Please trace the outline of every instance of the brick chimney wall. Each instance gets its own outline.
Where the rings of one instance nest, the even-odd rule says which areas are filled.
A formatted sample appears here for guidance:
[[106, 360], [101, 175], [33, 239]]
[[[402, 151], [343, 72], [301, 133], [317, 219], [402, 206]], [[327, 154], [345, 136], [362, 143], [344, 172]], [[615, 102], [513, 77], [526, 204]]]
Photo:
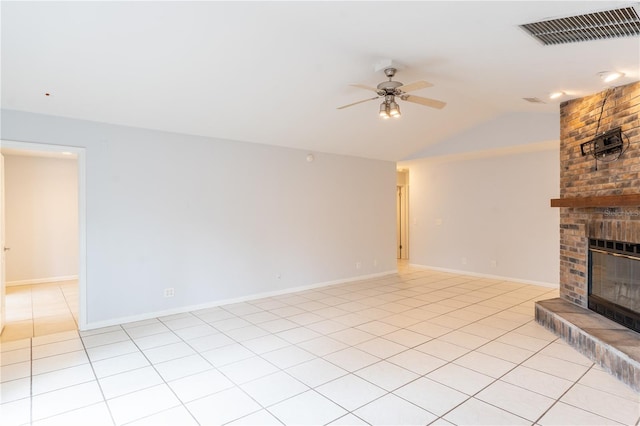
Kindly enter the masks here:
[[[560, 107], [561, 130], [560, 147], [560, 198], [630, 194], [640, 194], [640, 81], [617, 87], [589, 96], [564, 102]], [[593, 238], [640, 243], [640, 207], [612, 207], [606, 208], [561, 208], [560, 219], [560, 297], [583, 307], [587, 307], [588, 285], [588, 239]], [[580, 148], [581, 143], [593, 140], [602, 108], [598, 134], [618, 127], [622, 128], [625, 151], [616, 162], [597, 162], [597, 171], [594, 156], [582, 156]]]

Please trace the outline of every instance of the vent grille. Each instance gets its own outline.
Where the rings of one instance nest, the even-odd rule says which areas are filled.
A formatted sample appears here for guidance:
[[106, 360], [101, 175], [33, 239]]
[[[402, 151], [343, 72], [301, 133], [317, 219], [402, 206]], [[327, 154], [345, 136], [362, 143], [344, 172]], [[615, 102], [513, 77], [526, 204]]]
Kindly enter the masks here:
[[540, 99], [536, 97], [525, 97], [524, 100], [531, 103], [544, 103], [542, 104], [546, 103]]
[[640, 17], [633, 7], [617, 9], [581, 15], [520, 25], [527, 32], [545, 45], [551, 45], [586, 41], [635, 36], [640, 35]]

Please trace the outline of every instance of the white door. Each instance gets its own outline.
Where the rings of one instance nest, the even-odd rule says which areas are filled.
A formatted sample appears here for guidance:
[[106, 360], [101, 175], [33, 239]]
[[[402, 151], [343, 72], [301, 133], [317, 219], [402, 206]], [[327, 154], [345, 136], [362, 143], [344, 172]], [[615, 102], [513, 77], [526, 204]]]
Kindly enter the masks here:
[[407, 186], [403, 185], [398, 185], [397, 188], [397, 259], [408, 259], [408, 206], [409, 208]]
[[0, 153], [0, 333], [2, 333], [5, 323], [5, 252], [7, 249], [5, 246], [5, 210], [4, 187], [4, 158]]

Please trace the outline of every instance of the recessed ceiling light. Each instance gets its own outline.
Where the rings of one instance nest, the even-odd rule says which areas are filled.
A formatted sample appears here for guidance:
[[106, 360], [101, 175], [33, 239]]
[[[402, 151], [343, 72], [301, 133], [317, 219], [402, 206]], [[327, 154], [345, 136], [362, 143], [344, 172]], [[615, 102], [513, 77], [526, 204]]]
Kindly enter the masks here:
[[69, 156], [74, 154], [71, 152], [61, 152], [62, 155]]
[[624, 73], [619, 72], [615, 71], [605, 71], [598, 73], [598, 75], [605, 83], [608, 83], [616, 80], [624, 76]]
[[528, 102], [533, 103], [537, 103], [544, 104], [545, 102], [540, 99], [536, 97], [524, 97], [526, 98], [521, 98]]
[[565, 93], [564, 91], [560, 91], [558, 92], [554, 92], [550, 94], [549, 98], [552, 99], [556, 99], [566, 94]]

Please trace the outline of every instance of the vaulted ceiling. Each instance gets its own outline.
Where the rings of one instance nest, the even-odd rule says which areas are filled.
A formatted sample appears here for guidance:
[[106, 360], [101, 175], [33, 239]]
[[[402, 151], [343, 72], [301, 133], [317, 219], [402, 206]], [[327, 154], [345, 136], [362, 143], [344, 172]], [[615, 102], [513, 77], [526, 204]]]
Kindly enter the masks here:
[[[1, 2], [2, 38], [2, 108], [182, 133], [397, 161], [506, 113], [557, 113], [560, 101], [601, 91], [606, 86], [596, 74], [609, 69], [626, 73], [616, 84], [623, 84], [640, 79], [640, 37], [631, 37], [544, 47], [517, 26], [530, 22], [635, 5], [628, 2], [544, 1], [306, 2]], [[336, 107], [376, 95], [348, 84], [357, 83], [373, 86], [386, 79], [375, 67], [390, 60], [400, 68], [395, 79], [407, 83], [423, 79], [435, 85], [412, 93], [448, 102], [446, 108], [439, 110], [405, 102], [401, 104], [402, 118], [382, 121], [378, 116], [379, 101], [366, 102], [340, 111]], [[565, 97], [550, 101], [550, 92], [565, 91]], [[546, 103], [531, 104], [523, 97], [537, 97]]]

